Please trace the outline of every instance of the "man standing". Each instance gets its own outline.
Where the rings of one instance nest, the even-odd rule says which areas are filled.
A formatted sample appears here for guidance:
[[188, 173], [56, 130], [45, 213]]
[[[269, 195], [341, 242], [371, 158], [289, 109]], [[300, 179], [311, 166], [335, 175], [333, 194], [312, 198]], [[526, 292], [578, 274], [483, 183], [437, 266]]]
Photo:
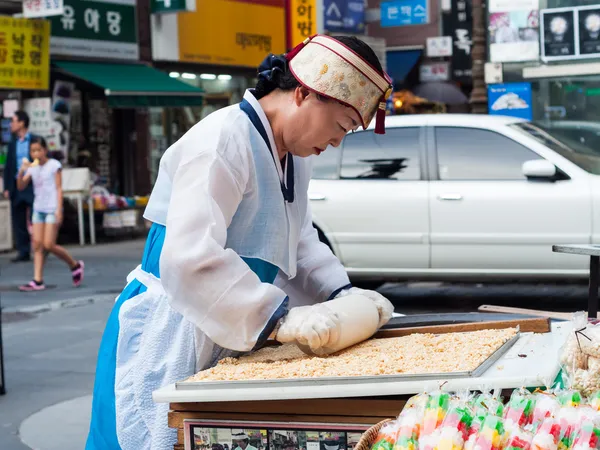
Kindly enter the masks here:
[[11, 200], [12, 223], [15, 237], [17, 252], [17, 256], [11, 262], [25, 262], [30, 260], [30, 250], [31, 246], [30, 237], [27, 226], [27, 214], [31, 209], [34, 197], [32, 184], [22, 191], [17, 190], [16, 179], [24, 158], [31, 161], [30, 150], [31, 135], [28, 131], [29, 125], [29, 116], [23, 111], [16, 111], [12, 118], [11, 125], [11, 131], [13, 134], [13, 139], [9, 145], [4, 173], [4, 197]]

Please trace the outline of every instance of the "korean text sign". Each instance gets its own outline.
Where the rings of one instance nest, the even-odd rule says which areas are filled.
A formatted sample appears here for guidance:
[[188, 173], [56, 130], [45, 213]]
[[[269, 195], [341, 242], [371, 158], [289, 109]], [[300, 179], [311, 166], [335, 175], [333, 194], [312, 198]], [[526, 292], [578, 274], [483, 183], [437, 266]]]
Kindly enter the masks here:
[[[196, 11], [177, 15], [178, 53], [180, 61], [195, 63], [252, 67], [256, 68], [269, 53], [279, 54], [285, 52], [285, 13], [283, 0], [212, 0], [198, 2]], [[166, 45], [173, 45], [169, 41], [165, 41]]]
[[0, 88], [13, 89], [47, 90], [49, 86], [49, 56], [50, 22], [43, 20], [19, 19], [7, 17], [1, 17], [0, 22]]
[[52, 18], [52, 29], [51, 50], [52, 54], [62, 55], [125, 59], [138, 59], [139, 52], [137, 40], [135, 0], [94, 1], [90, 0], [64, 0], [64, 14]]
[[317, 33], [317, 9], [316, 0], [290, 0], [290, 11], [291, 21], [290, 25], [291, 29], [290, 38], [291, 38], [290, 47], [292, 48], [304, 41], [307, 38]]
[[381, 27], [389, 27], [409, 25], [420, 25], [428, 23], [428, 4], [427, 0], [395, 0], [381, 3]]

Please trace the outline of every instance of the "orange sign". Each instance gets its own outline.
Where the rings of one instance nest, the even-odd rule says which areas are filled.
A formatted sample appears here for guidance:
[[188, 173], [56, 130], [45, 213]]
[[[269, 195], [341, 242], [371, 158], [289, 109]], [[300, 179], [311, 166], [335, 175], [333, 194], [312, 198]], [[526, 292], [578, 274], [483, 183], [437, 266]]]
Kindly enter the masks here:
[[317, 33], [317, 4], [316, 0], [290, 0], [290, 33], [291, 43], [290, 47], [292, 48], [304, 41], [307, 38]]
[[283, 0], [197, 0], [196, 11], [178, 14], [179, 61], [195, 63], [253, 67], [257, 67], [268, 53], [285, 53], [285, 16]]

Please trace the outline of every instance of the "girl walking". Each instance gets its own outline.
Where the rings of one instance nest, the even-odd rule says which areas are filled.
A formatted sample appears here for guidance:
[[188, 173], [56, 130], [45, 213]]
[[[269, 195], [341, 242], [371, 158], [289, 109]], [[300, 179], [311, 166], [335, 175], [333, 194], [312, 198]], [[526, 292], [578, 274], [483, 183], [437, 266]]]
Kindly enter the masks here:
[[17, 188], [21, 190], [25, 189], [31, 181], [33, 182], [34, 198], [32, 219], [33, 229], [34, 263], [34, 275], [32, 281], [20, 287], [20, 291], [37, 291], [44, 290], [43, 271], [46, 256], [49, 251], [65, 262], [70, 267], [73, 283], [76, 287], [81, 284], [84, 274], [84, 261], [76, 261], [65, 248], [56, 244], [57, 233], [63, 219], [62, 212], [63, 197], [62, 190], [62, 165], [58, 160], [49, 158], [47, 145], [44, 138], [36, 136], [31, 138], [30, 151], [33, 162], [23, 160], [17, 179]]

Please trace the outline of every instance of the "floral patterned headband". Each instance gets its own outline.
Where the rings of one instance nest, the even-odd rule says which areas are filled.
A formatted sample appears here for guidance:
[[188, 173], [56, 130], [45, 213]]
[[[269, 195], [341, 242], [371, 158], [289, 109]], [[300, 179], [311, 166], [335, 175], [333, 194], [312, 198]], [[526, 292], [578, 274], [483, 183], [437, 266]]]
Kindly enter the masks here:
[[289, 69], [296, 79], [305, 87], [325, 97], [333, 99], [355, 110], [361, 118], [363, 128], [366, 129], [377, 112], [375, 133], [385, 134], [385, 115], [386, 101], [392, 93], [391, 80], [387, 74], [381, 74], [355, 52], [334, 38], [322, 35], [317, 35], [307, 39], [286, 55]]

